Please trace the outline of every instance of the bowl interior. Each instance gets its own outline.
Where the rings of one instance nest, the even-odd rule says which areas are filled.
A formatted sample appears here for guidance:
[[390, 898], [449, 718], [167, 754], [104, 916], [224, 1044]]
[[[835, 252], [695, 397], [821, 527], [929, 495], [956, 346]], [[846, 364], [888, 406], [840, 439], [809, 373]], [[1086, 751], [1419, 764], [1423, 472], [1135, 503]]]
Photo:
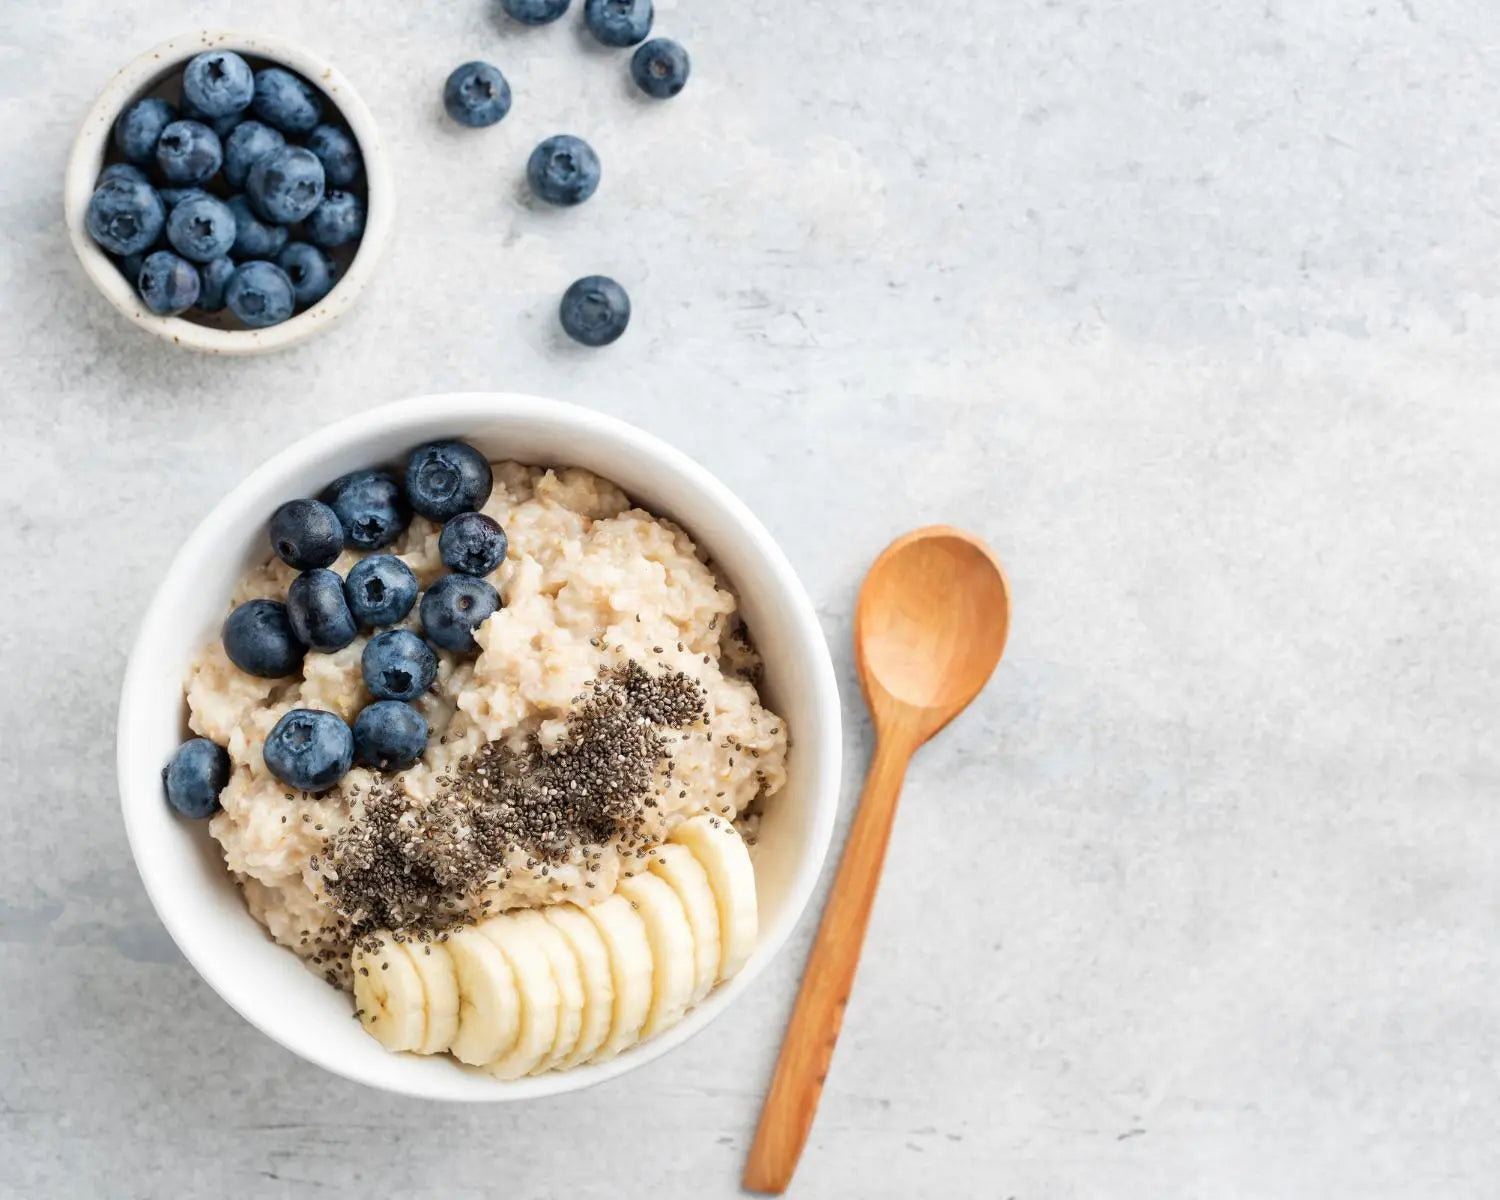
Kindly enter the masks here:
[[[838, 699], [827, 649], [808, 600], [769, 535], [730, 493], [690, 460], [629, 426], [570, 406], [520, 397], [468, 396], [408, 402], [330, 428], [297, 445], [259, 470], [217, 507], [179, 553], [152, 604], [126, 674], [119, 725], [120, 784], [127, 829], [141, 875], [165, 924], [189, 959], [226, 1000], [269, 1035], [320, 1065], [367, 1084], [434, 1098], [481, 1100], [513, 1099], [570, 1090], [617, 1075], [677, 1045], [723, 1010], [780, 946], [806, 903], [826, 851], [838, 795], [840, 741]], [[193, 655], [218, 632], [232, 588], [245, 570], [267, 556], [264, 523], [277, 503], [316, 492], [335, 476], [355, 468], [395, 462], [421, 442], [449, 436], [467, 439], [493, 459], [587, 468], [616, 482], [641, 506], [681, 523], [731, 582], [764, 661], [763, 698], [787, 721], [792, 740], [788, 785], [766, 808], [755, 860], [763, 930], [756, 953], [741, 975], [720, 988], [676, 1028], [609, 1063], [505, 1084], [446, 1059], [387, 1054], [351, 1020], [349, 999], [310, 973], [249, 916], [204, 825], [175, 819], [161, 797], [160, 770], [186, 732], [181, 680]]]
[[[373, 117], [349, 81], [329, 63], [305, 47], [271, 36], [207, 30], [171, 39], [133, 60], [105, 87], [78, 134], [68, 166], [64, 192], [65, 215], [73, 245], [87, 273], [104, 294], [135, 323], [180, 345], [216, 353], [246, 354], [290, 345], [312, 334], [348, 309], [366, 285], [388, 236], [393, 216], [392, 173]], [[192, 57], [208, 48], [236, 51], [256, 69], [277, 64], [298, 73], [323, 94], [325, 121], [345, 125], [359, 146], [364, 169], [354, 189], [366, 202], [366, 231], [357, 243], [333, 251], [337, 282], [324, 299], [283, 323], [264, 329], [247, 329], [226, 311], [161, 317], [147, 310], [113, 258], [94, 243], [85, 225], [88, 202], [101, 169], [110, 162], [122, 161], [112, 141], [116, 120], [133, 102], [152, 95], [179, 103], [181, 70]]]

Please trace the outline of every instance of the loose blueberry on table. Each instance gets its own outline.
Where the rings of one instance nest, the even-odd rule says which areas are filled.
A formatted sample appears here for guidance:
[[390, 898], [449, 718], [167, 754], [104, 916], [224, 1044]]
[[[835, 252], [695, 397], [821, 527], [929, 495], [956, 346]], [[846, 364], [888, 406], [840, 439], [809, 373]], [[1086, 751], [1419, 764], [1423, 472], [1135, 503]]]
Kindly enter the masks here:
[[495, 125], [507, 115], [512, 101], [510, 88], [502, 73], [491, 64], [480, 61], [471, 61], [456, 68], [446, 80], [443, 93], [444, 106], [449, 116], [458, 123], [475, 128]]
[[570, 206], [582, 203], [594, 194], [600, 182], [601, 170], [599, 159], [587, 142], [573, 135], [561, 134], [546, 139], [533, 150], [527, 165], [527, 178], [533, 192], [544, 201], [558, 206]]
[[513, 18], [528, 25], [540, 25], [553, 22], [565, 14], [570, 4], [570, 0], [501, 0], [504, 11]]
[[652, 0], [586, 0], [584, 14], [586, 26], [596, 39], [607, 46], [626, 47], [642, 42], [649, 33], [653, 18]]
[[575, 281], [564, 294], [559, 307], [559, 318], [564, 331], [576, 341], [591, 347], [598, 347], [612, 343], [624, 333], [630, 319], [631, 307], [628, 295], [620, 284], [607, 276], [590, 276]]
[[640, 45], [632, 57], [631, 66], [632, 78], [641, 91], [656, 99], [675, 97], [683, 88], [690, 74], [690, 59], [684, 48], [672, 39], [655, 38]]

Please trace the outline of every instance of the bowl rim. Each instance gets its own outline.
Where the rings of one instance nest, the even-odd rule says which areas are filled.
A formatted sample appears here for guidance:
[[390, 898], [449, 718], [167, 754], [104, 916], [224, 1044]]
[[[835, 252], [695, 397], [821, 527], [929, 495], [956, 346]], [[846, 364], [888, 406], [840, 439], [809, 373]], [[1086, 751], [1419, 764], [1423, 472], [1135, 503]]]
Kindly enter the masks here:
[[[210, 354], [247, 355], [285, 348], [306, 340], [346, 313], [363, 293], [378, 264], [393, 228], [395, 199], [391, 162], [372, 114], [351, 81], [337, 67], [311, 48], [277, 35], [205, 28], [177, 35], [146, 50], [122, 67], [101, 90], [76, 134], [65, 171], [63, 194], [64, 218], [72, 246], [87, 275], [113, 306], [135, 325], [171, 343]], [[110, 257], [89, 236], [86, 225], [87, 209], [119, 115], [145, 88], [179, 64], [207, 49], [224, 49], [270, 59], [297, 71], [324, 94], [348, 125], [359, 145], [366, 172], [366, 226], [353, 260], [328, 295], [312, 307], [282, 323], [259, 330], [220, 329], [176, 317], [157, 316], [146, 308]]]
[[[425, 1099], [481, 1103], [518, 1101], [582, 1090], [634, 1070], [675, 1049], [721, 1016], [786, 944], [808, 907], [825, 864], [840, 803], [842, 764], [842, 706], [831, 655], [815, 609], [785, 553], [741, 499], [697, 461], [660, 438], [621, 419], [577, 405], [522, 393], [472, 392], [422, 396], [386, 404], [330, 424], [274, 454], [216, 502], [172, 558], [146, 608], [128, 658], [120, 691], [116, 736], [116, 768], [122, 815], [132, 859], [155, 911], [182, 954], [210, 987], [248, 1022], [272, 1040], [335, 1075], [382, 1090]], [[226, 970], [189, 948], [195, 939], [154, 878], [151, 849], [141, 816], [147, 792], [160, 805], [160, 766], [137, 761], [132, 731], [137, 719], [134, 698], [154, 669], [147, 651], [170, 625], [170, 606], [198, 558], [220, 540], [242, 530], [244, 499], [335, 452], [351, 438], [410, 431], [414, 445], [440, 428], [461, 437], [465, 422], [542, 419], [570, 430], [602, 434], [650, 457], [716, 503], [754, 546], [787, 603], [800, 642], [812, 651], [809, 678], [820, 727], [812, 742], [798, 741], [816, 756], [810, 833], [786, 902], [776, 920], [760, 929], [756, 951], [738, 975], [720, 986], [671, 1029], [609, 1061], [507, 1082], [496, 1081], [493, 1095], [446, 1089], [424, 1080], [413, 1086], [392, 1078], [368, 1076], [311, 1040], [293, 1046], [266, 1024], [252, 1006], [239, 1004], [220, 984]]]

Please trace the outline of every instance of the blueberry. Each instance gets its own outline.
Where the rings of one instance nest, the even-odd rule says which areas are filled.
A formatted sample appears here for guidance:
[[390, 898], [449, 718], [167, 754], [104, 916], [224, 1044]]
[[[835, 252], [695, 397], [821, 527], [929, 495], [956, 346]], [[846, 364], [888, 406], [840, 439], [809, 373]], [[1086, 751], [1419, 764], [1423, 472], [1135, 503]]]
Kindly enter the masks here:
[[462, 512], [477, 510], [487, 501], [492, 491], [493, 481], [490, 465], [481, 453], [463, 442], [449, 441], [425, 445], [413, 451], [406, 465], [405, 488], [412, 507], [420, 514], [434, 521], [445, 522]]
[[285, 321], [292, 315], [295, 307], [295, 298], [291, 281], [280, 267], [265, 261], [251, 261], [237, 268], [225, 288], [225, 304], [246, 327], [263, 328]]
[[236, 268], [234, 261], [226, 256], [217, 258], [199, 266], [200, 288], [197, 306], [202, 312], [217, 312], [224, 308], [226, 287]]
[[618, 339], [624, 332], [630, 319], [631, 307], [627, 293], [615, 280], [604, 276], [589, 276], [576, 281], [564, 292], [559, 311], [561, 324], [567, 334], [580, 343], [594, 347], [606, 345]]
[[651, 28], [653, 17], [652, 0], [585, 0], [584, 17], [587, 27], [597, 40], [609, 46], [622, 47], [634, 45], [645, 39]]
[[365, 646], [361, 661], [363, 677], [367, 688], [378, 699], [405, 701], [413, 700], [425, 693], [436, 678], [438, 663], [436, 654], [420, 636], [408, 630], [398, 629], [375, 634]]
[[489, 516], [478, 512], [467, 512], [455, 516], [444, 525], [439, 541], [440, 556], [444, 565], [452, 571], [478, 577], [485, 576], [496, 570], [505, 559], [508, 542], [503, 528]]
[[297, 499], [281, 504], [273, 514], [269, 523], [269, 536], [274, 553], [285, 563], [300, 570], [328, 567], [338, 558], [343, 548], [343, 529], [335, 512], [327, 505], [317, 500]]
[[208, 196], [211, 194], [200, 187], [188, 186], [186, 187], [166, 187], [158, 189], [158, 194], [161, 198], [165, 208], [169, 212], [185, 200]]
[[363, 470], [346, 474], [328, 486], [321, 498], [334, 509], [344, 529], [346, 545], [357, 550], [377, 550], [393, 542], [410, 524], [411, 512], [393, 475], [381, 470]]
[[176, 120], [163, 130], [156, 147], [157, 166], [168, 183], [180, 185], [200, 184], [206, 182], [219, 170], [223, 160], [221, 141], [211, 128], [199, 122], [188, 120]]
[[365, 223], [365, 207], [360, 198], [350, 191], [332, 189], [327, 191], [321, 203], [305, 218], [304, 225], [307, 239], [315, 245], [327, 248], [334, 248], [356, 241], [362, 234]]
[[204, 263], [227, 255], [236, 240], [236, 223], [234, 215], [222, 200], [205, 193], [181, 201], [172, 209], [166, 224], [167, 239], [177, 252], [193, 262]]
[[199, 298], [201, 283], [196, 267], [186, 259], [170, 251], [160, 250], [152, 253], [144, 259], [138, 279], [138, 292], [146, 306], [155, 314], [165, 316], [175, 315], [193, 306]]
[[580, 138], [565, 134], [551, 137], [540, 143], [531, 154], [527, 166], [527, 178], [534, 193], [548, 203], [564, 206], [576, 205], [588, 199], [596, 190], [600, 180], [600, 165], [598, 157], [589, 145]]
[[529, 25], [543, 25], [559, 19], [568, 9], [571, 0], [501, 0], [504, 10], [510, 17]]
[[319, 160], [324, 168], [326, 182], [335, 187], [346, 188], [352, 185], [359, 175], [362, 165], [361, 156], [356, 142], [350, 133], [337, 125], [321, 124], [312, 130], [305, 140], [305, 145]]
[[263, 220], [289, 225], [306, 217], [323, 201], [325, 183], [322, 165], [312, 152], [301, 146], [283, 146], [255, 160], [250, 167], [246, 180], [246, 193], [255, 211]]
[[238, 668], [252, 675], [265, 678], [279, 678], [295, 674], [301, 666], [305, 649], [292, 630], [286, 605], [267, 599], [255, 599], [239, 606], [230, 615], [222, 628], [222, 639], [227, 656]]
[[389, 554], [375, 554], [361, 560], [348, 571], [345, 581], [346, 600], [357, 622], [364, 628], [392, 625], [406, 617], [415, 603], [419, 590], [419, 583], [414, 573], [401, 559]]
[[269, 259], [278, 255], [287, 242], [290, 233], [284, 226], [262, 222], [256, 215], [249, 202], [243, 195], [234, 195], [226, 204], [235, 218], [236, 234], [232, 252], [237, 259]]
[[142, 252], [120, 257], [118, 264], [121, 273], [133, 289], [139, 289], [139, 279], [145, 256]]
[[294, 634], [312, 649], [327, 653], [342, 649], [353, 641], [357, 633], [355, 622], [345, 599], [343, 581], [335, 572], [320, 567], [304, 571], [294, 579], [287, 592], [287, 610]]
[[447, 78], [443, 93], [443, 102], [448, 115], [458, 123], [471, 127], [487, 127], [495, 124], [505, 117], [511, 106], [511, 91], [502, 73], [493, 65], [479, 61], [471, 61], [456, 68]]
[[124, 112], [117, 122], [114, 133], [115, 144], [125, 158], [132, 163], [145, 165], [154, 161], [157, 144], [164, 129], [177, 119], [177, 112], [169, 103], [158, 98], [149, 98], [137, 102]]
[[167, 800], [171, 807], [182, 816], [198, 819], [209, 817], [219, 809], [219, 794], [227, 784], [230, 772], [230, 761], [226, 750], [206, 738], [194, 738], [180, 746], [163, 772]]
[[398, 771], [413, 765], [425, 751], [430, 733], [428, 722], [418, 710], [408, 704], [382, 699], [360, 711], [353, 728], [353, 734], [356, 756], [363, 765], [382, 771]]
[[239, 113], [250, 105], [255, 93], [255, 81], [251, 69], [244, 59], [232, 51], [213, 50], [201, 53], [190, 60], [183, 72], [182, 89], [184, 104], [199, 113], [212, 119]]
[[284, 134], [270, 126], [254, 120], [245, 120], [236, 127], [225, 142], [223, 172], [226, 180], [233, 188], [243, 188], [252, 164], [265, 155], [286, 146]]
[[683, 89], [690, 72], [690, 59], [684, 48], [674, 40], [666, 38], [656, 38], [642, 44], [634, 53], [631, 63], [631, 74], [636, 84], [643, 92], [657, 99], [665, 99], [676, 95]]
[[315, 90], [304, 80], [284, 68], [272, 67], [255, 73], [254, 96], [251, 107], [256, 118], [288, 134], [304, 134], [309, 132], [319, 123], [322, 113], [322, 104]]
[[423, 594], [420, 606], [420, 616], [426, 636], [439, 647], [456, 652], [474, 651], [478, 648], [472, 633], [501, 606], [498, 595], [493, 587], [483, 580], [462, 574], [449, 574], [441, 577]]
[[352, 732], [346, 722], [334, 713], [309, 709], [293, 709], [282, 716], [266, 739], [263, 750], [266, 766], [276, 778], [296, 789], [309, 792], [320, 792], [332, 787], [347, 773], [353, 762], [354, 745]]
[[96, 188], [115, 181], [130, 183], [149, 184], [149, 179], [146, 173], [138, 167], [129, 163], [122, 163], [116, 162], [105, 167], [97, 180]]
[[117, 179], [103, 184], [92, 194], [87, 213], [86, 222], [89, 233], [102, 248], [115, 255], [139, 254], [156, 242], [165, 225], [165, 209], [159, 196], [148, 184]]
[[297, 305], [302, 308], [314, 304], [328, 294], [333, 285], [334, 264], [327, 254], [319, 248], [304, 242], [292, 242], [285, 247], [277, 258], [277, 263], [287, 275], [292, 284]]

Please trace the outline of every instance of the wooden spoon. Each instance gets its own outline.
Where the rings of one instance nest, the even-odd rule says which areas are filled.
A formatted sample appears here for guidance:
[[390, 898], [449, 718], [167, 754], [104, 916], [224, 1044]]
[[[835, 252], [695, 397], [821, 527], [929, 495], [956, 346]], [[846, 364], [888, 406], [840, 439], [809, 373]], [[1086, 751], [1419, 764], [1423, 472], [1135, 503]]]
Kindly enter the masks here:
[[897, 540], [875, 561], [862, 586], [856, 610], [854, 637], [860, 679], [877, 733], [877, 747], [839, 869], [826, 906], [745, 1171], [744, 1186], [751, 1191], [781, 1194], [788, 1186], [808, 1136], [849, 997], [906, 769], [912, 754], [972, 701], [995, 670], [1007, 641], [1010, 615], [1009, 586], [999, 561], [981, 541], [962, 531], [942, 526], [920, 529]]

